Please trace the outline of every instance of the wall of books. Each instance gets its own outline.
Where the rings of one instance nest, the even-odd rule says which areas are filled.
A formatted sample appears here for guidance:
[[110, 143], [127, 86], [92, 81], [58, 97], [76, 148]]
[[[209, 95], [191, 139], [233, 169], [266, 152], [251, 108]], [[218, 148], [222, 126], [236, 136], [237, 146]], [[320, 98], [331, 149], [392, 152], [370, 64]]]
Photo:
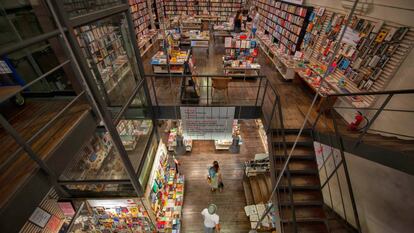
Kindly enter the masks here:
[[236, 11], [242, 9], [243, 7], [244, 0], [198, 0], [200, 1], [192, 0], [165, 0], [164, 2], [165, 8], [165, 12], [167, 16], [179, 15], [185, 14], [190, 15], [197, 14], [199, 15], [204, 14], [208, 14], [226, 17], [233, 15]]
[[312, 11], [312, 7], [299, 6], [278, 1], [268, 0], [260, 0], [253, 3], [258, 7], [260, 15], [260, 20], [259, 27], [264, 33], [272, 36], [273, 42], [279, 45], [280, 49], [283, 49], [286, 54], [293, 54], [300, 49], [300, 45], [302, 42], [310, 13]]
[[[315, 8], [309, 18], [310, 23], [307, 28], [301, 48], [309, 62], [306, 66], [308, 74], [303, 75], [310, 76], [320, 77], [327, 69], [329, 73], [327, 81], [328, 86], [337, 92], [343, 93], [367, 91], [383, 91], [396, 72], [399, 66], [407, 55], [414, 43], [414, 33], [411, 28], [405, 26], [379, 20], [367, 18], [357, 15], [353, 17], [345, 34], [338, 54], [334, 59], [333, 67], [327, 67], [330, 60], [333, 56], [334, 47], [337, 43], [344, 24], [346, 24], [346, 16], [344, 12], [339, 13], [329, 9], [321, 8]], [[374, 96], [359, 96], [348, 100], [355, 106], [371, 106], [375, 100]]]
[[[323, 95], [331, 93], [349, 93], [367, 91], [379, 91], [384, 90], [409, 52], [414, 42], [414, 32], [410, 27], [380, 20], [357, 15], [352, 18], [351, 22], [346, 22], [346, 12], [318, 7], [313, 8], [286, 3], [280, 1], [260, 0], [253, 3], [259, 8], [260, 18], [258, 37], [261, 47], [273, 62], [284, 78], [293, 79], [295, 70], [310, 86], [319, 87], [323, 74], [328, 71], [327, 81], [321, 89]], [[375, 101], [375, 96], [358, 96], [345, 99], [354, 106], [365, 107], [372, 106]], [[332, 58], [334, 50], [345, 24], [349, 25], [346, 31], [337, 56]], [[328, 63], [333, 58], [335, 63], [329, 68]]]
[[156, 43], [157, 37], [157, 31], [154, 27], [153, 23], [154, 21], [152, 10], [147, 0], [128, 0], [130, 7], [133, 21], [136, 38], [140, 52], [141, 56], [144, 56], [147, 51], [152, 47], [153, 43]]

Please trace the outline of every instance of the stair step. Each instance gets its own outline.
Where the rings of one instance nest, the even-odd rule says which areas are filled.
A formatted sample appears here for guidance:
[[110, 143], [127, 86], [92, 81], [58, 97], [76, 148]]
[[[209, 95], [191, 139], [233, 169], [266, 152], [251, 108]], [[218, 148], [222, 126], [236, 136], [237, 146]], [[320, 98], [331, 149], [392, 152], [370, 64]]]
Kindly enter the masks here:
[[[318, 174], [318, 172], [317, 165], [315, 161], [290, 161], [288, 165], [288, 168], [291, 174]], [[283, 164], [279, 163], [277, 164], [276, 165], [276, 170], [280, 171], [283, 167]]]
[[[297, 135], [299, 133], [300, 129], [284, 129], [285, 136], [286, 135], [290, 134]], [[310, 128], [305, 128], [304, 130], [303, 128], [302, 135], [311, 135], [312, 131], [312, 129]], [[273, 129], [273, 134], [276, 134], [277, 136], [278, 130], [280, 135], [281, 131], [280, 129]]]
[[[305, 188], [314, 189], [320, 189], [320, 184], [319, 177], [315, 175], [312, 175], [301, 174], [297, 175], [292, 175], [290, 180], [292, 187], [296, 188], [300, 188], [307, 189]], [[287, 177], [282, 177], [280, 185], [283, 186], [287, 186], [289, 185]]]
[[270, 194], [267, 187], [265, 175], [261, 174], [256, 177], [260, 188], [261, 194], [262, 197], [264, 202], [267, 202], [269, 200]]
[[[307, 222], [305, 223], [303, 222], [299, 222], [298, 221], [297, 226], [298, 233], [327, 233], [329, 232], [326, 226], [323, 222]], [[294, 231], [293, 224], [291, 223], [283, 223], [283, 232], [288, 233], [293, 233]]]
[[256, 204], [264, 203], [263, 200], [263, 199], [258, 182], [254, 176], [250, 177], [249, 178], [250, 184], [253, 196], [254, 202]]
[[[308, 134], [301, 134], [299, 137], [298, 142], [311, 142], [313, 145], [313, 138]], [[294, 142], [296, 140], [297, 136], [297, 134], [285, 134], [285, 141], [288, 142]], [[284, 141], [282, 135], [278, 135], [274, 134], [272, 140], [274, 142]]]
[[[316, 221], [324, 220], [325, 218], [325, 214], [322, 206], [295, 206], [295, 209], [296, 219], [299, 223], [300, 220], [301, 222]], [[284, 221], [291, 221], [292, 219], [292, 208], [289, 207], [291, 206], [286, 206], [281, 208], [281, 219]]]
[[[293, 200], [293, 202], [298, 204], [302, 203], [306, 204], [307, 203], [323, 203], [323, 198], [321, 192], [318, 190], [302, 190], [300, 191], [296, 191], [292, 192]], [[287, 204], [291, 202], [290, 197], [288, 192], [284, 192], [278, 194], [280, 202], [283, 203], [287, 203]]]
[[254, 200], [250, 184], [248, 180], [244, 179], [243, 182], [243, 186], [246, 200], [246, 204], [248, 205], [252, 205], [254, 204]]
[[[298, 146], [300, 145], [296, 146], [292, 154], [293, 155], [314, 155], [315, 153], [313, 146]], [[282, 147], [279, 151], [279, 148], [275, 148], [275, 155], [284, 155], [284, 151]], [[291, 147], [287, 147], [287, 154], [289, 154], [291, 150]]]

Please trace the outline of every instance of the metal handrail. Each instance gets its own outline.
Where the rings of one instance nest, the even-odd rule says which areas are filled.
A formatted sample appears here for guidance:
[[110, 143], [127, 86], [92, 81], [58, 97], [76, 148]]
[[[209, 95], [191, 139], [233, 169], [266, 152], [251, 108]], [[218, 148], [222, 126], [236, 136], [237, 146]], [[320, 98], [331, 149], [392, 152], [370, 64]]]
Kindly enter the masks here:
[[414, 89], [403, 89], [401, 90], [390, 90], [371, 92], [364, 92], [346, 93], [329, 94], [325, 97], [334, 97], [346, 96], [350, 96], [369, 95], [378, 95], [397, 94], [414, 94]]
[[2, 101], [0, 101], [1, 104], [17, 94], [24, 90], [28, 88], [39, 81], [45, 78], [54, 72], [61, 68], [72, 61], [68, 60], [66, 60], [40, 76], [35, 79], [24, 86], [19, 88], [19, 89], [8, 94], [4, 97], [3, 96]]

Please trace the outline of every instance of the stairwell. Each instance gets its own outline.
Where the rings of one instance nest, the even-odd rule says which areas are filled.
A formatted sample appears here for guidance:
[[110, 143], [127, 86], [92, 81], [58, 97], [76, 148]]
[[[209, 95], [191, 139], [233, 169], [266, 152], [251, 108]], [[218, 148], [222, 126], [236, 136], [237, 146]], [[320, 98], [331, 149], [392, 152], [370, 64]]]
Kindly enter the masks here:
[[[284, 176], [281, 180], [279, 187], [278, 185], [279, 193], [278, 198], [280, 206], [280, 215], [283, 232], [294, 232], [293, 215], [292, 211], [294, 211], [296, 220], [297, 232], [304, 233], [320, 233], [329, 232], [325, 213], [316, 160], [313, 144], [312, 130], [304, 130], [299, 138], [298, 142], [290, 160], [287, 169], [291, 176]], [[280, 172], [283, 167], [286, 157], [283, 150], [278, 149], [277, 144], [283, 142], [283, 138], [275, 133], [272, 139], [276, 149], [274, 153], [276, 164], [276, 172]], [[286, 129], [285, 136], [288, 154], [293, 145], [299, 131], [298, 129]], [[289, 192], [283, 191], [289, 189], [289, 178], [292, 191], [292, 198]]]

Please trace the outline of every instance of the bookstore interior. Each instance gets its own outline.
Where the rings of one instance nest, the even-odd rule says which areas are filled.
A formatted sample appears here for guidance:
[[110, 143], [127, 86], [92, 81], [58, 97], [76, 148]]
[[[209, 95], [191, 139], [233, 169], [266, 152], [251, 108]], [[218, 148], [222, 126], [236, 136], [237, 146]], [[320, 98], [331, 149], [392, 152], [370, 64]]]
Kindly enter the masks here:
[[[247, 232], [251, 229], [266, 232], [276, 232], [278, 221], [274, 207], [267, 202], [272, 192], [270, 166], [268, 138], [265, 123], [258, 119], [246, 120], [239, 116], [241, 109], [228, 104], [229, 99], [251, 94], [251, 90], [233, 91], [245, 83], [262, 85], [261, 75], [274, 76], [282, 83], [298, 85], [305, 94], [318, 96], [317, 108], [329, 103], [324, 102], [329, 94], [382, 91], [392, 82], [414, 43], [414, 34], [411, 26], [368, 15], [364, 5], [354, 8], [345, 1], [336, 0], [341, 6], [318, 4], [317, 0], [137, 0], [120, 1], [116, 0], [88, 1], [64, 0], [62, 9], [72, 22], [85, 15], [112, 8], [118, 12], [94, 21], [87, 21], [70, 30], [84, 63], [96, 85], [96, 90], [115, 119], [115, 130], [124, 149], [121, 151], [103, 121], [98, 123], [95, 131], [59, 173], [58, 179], [63, 190], [77, 199], [58, 199], [53, 203], [43, 201], [32, 214], [20, 232], [126, 233], [161, 232], [171, 233], [202, 232], [202, 227], [198, 230], [188, 230], [195, 216], [187, 217], [183, 212], [186, 206], [199, 207], [188, 201], [195, 192], [208, 192], [198, 189], [197, 182], [207, 183], [206, 179], [193, 178], [194, 169], [204, 169], [203, 177], [209, 175], [208, 168], [214, 160], [209, 161], [189, 159], [205, 150], [227, 163], [244, 160], [239, 186], [246, 190], [244, 180], [258, 179], [257, 190], [263, 187], [269, 192], [260, 199], [253, 190], [252, 201], [247, 198], [241, 209], [248, 227], [242, 231], [223, 231], [228, 232]], [[0, 57], [0, 98], [2, 102], [10, 97], [9, 92], [19, 93], [19, 87], [34, 80], [25, 78], [33, 69], [43, 71], [49, 59], [51, 63], [63, 59], [51, 54], [57, 47], [52, 41], [31, 55], [15, 54]], [[44, 82], [32, 86], [31, 92], [51, 87], [54, 92], [65, 93], [72, 85], [63, 66]], [[336, 100], [348, 108], [371, 108], [376, 105], [378, 97], [373, 95], [350, 95]], [[149, 104], [158, 105], [165, 94], [173, 104], [180, 100], [181, 107], [174, 107], [174, 119], [150, 118], [158, 106], [152, 108]], [[135, 193], [130, 171], [134, 171], [142, 190], [140, 198]], [[169, 95], [176, 77], [184, 77], [176, 93]], [[34, 5], [26, 21], [42, 14]], [[20, 94], [10, 100], [24, 106], [25, 95]], [[116, 6], [128, 1], [128, 10], [122, 13]], [[132, 168], [126, 167], [122, 156], [124, 150]], [[199, 76], [214, 74], [219, 70], [220, 77], [207, 78]], [[31, 35], [21, 32], [20, 41]], [[47, 31], [47, 25], [38, 26], [40, 31]], [[189, 169], [187, 163], [198, 163], [194, 168]], [[17, 31], [28, 27], [17, 25]], [[242, 153], [248, 153], [240, 159], [235, 159]], [[143, 84], [142, 92], [135, 89]], [[200, 214], [203, 209], [192, 209]], [[8, 15], [13, 9], [3, 12]], [[139, 93], [131, 98], [132, 92]]]

